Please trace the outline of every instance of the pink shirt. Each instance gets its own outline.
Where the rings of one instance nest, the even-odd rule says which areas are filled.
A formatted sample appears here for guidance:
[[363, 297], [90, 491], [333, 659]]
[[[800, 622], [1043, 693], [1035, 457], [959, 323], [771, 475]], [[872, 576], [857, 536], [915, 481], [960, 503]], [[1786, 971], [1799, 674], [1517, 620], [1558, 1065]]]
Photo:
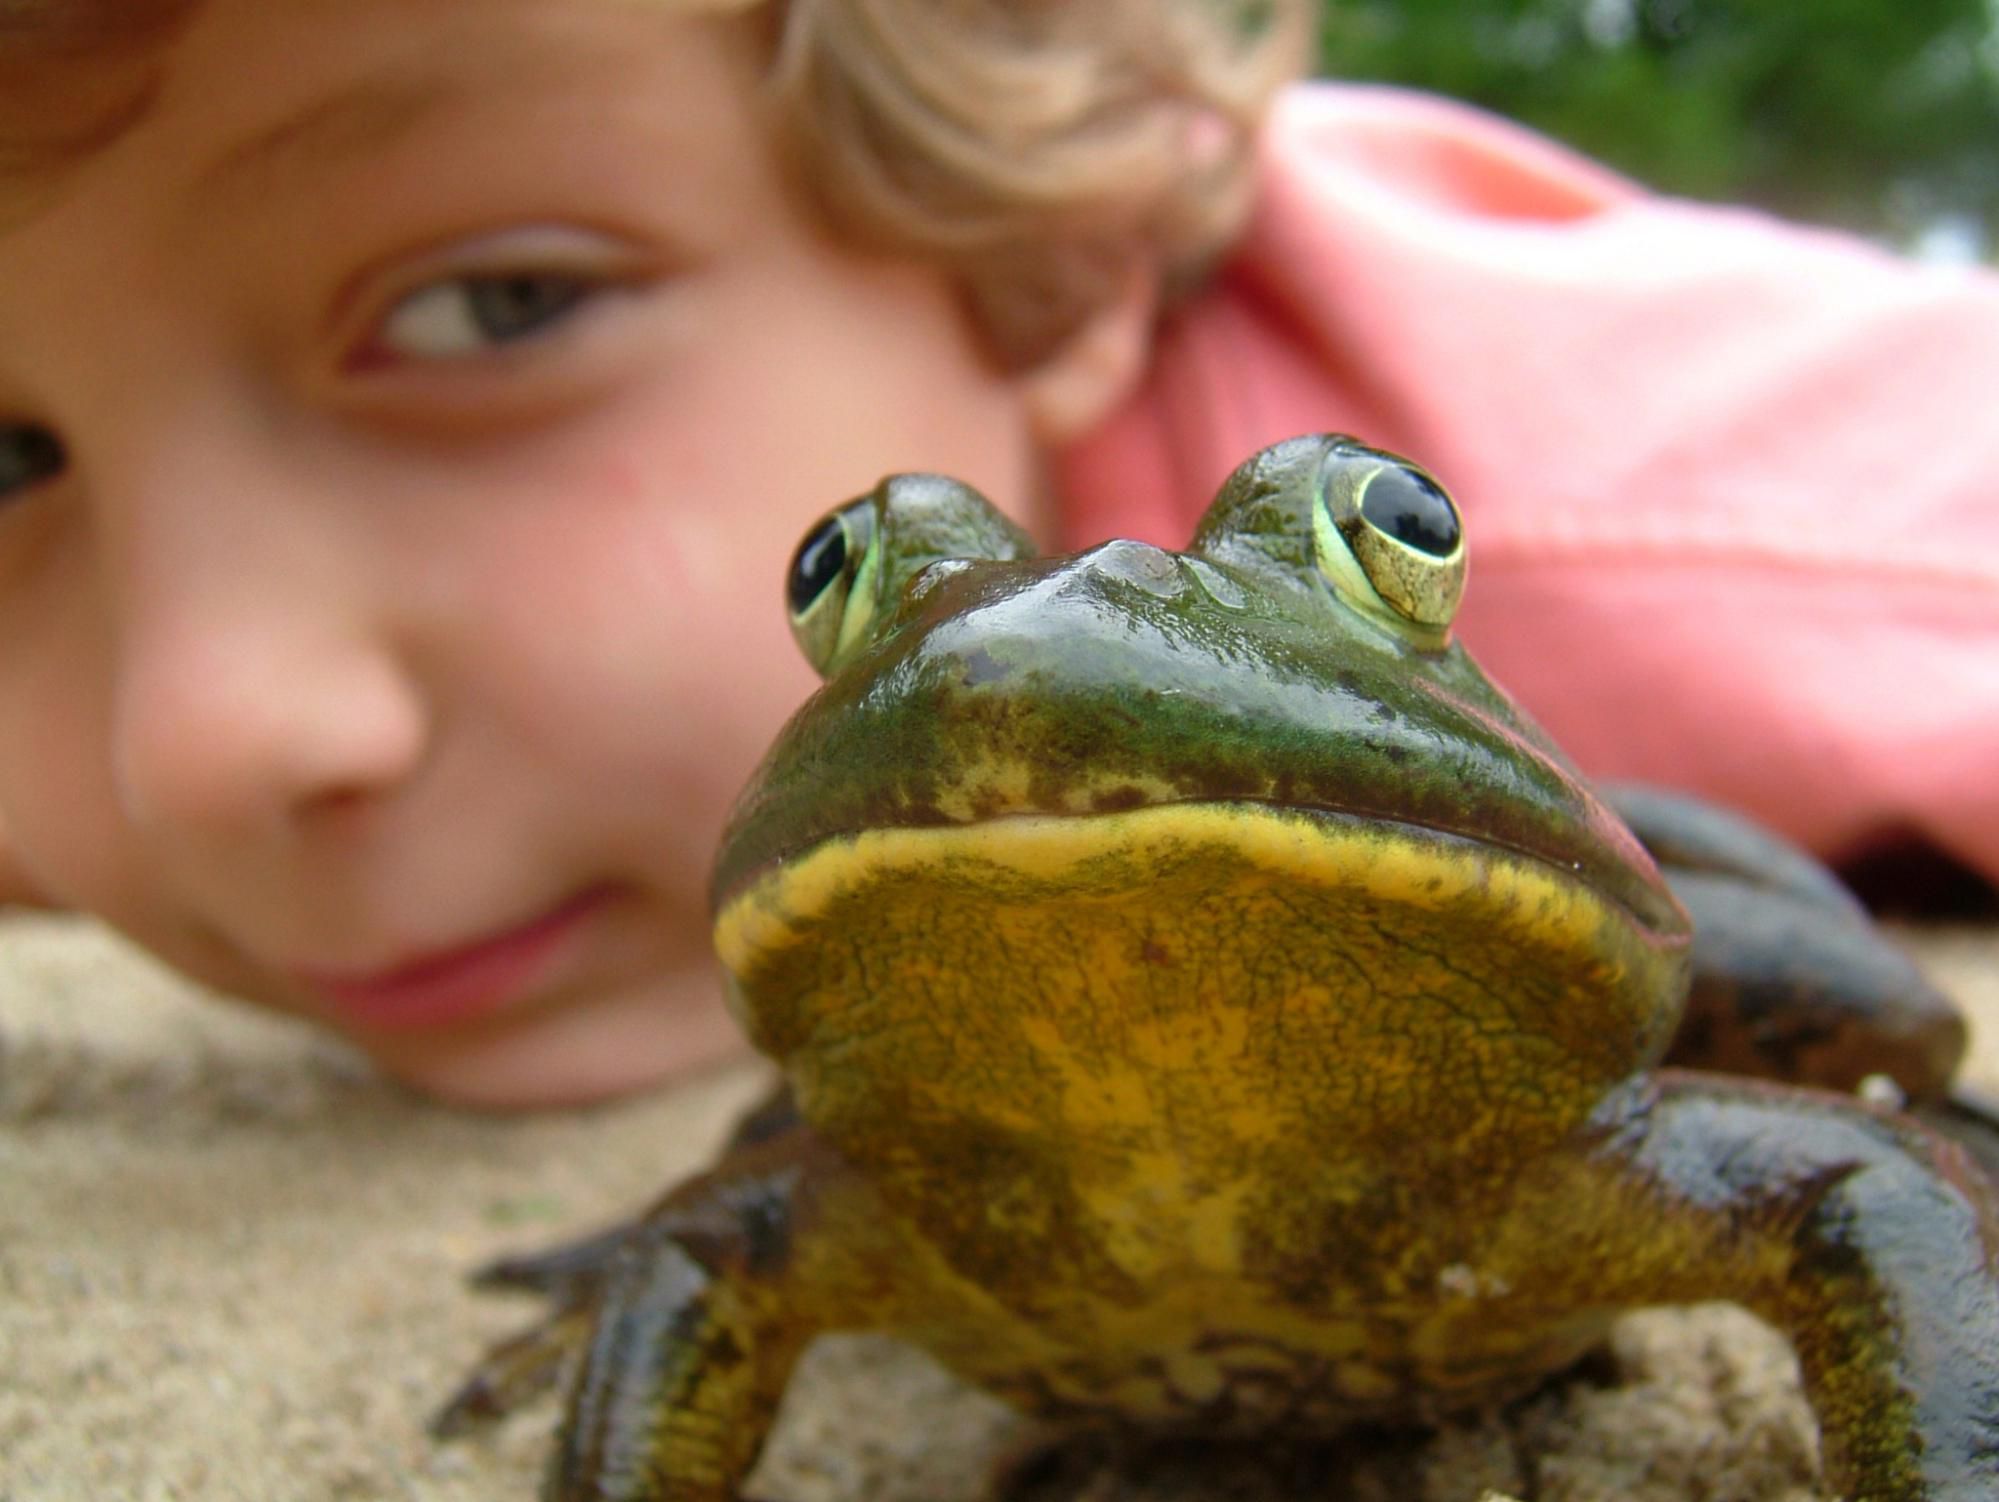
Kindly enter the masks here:
[[1069, 545], [1119, 534], [1177, 546], [1226, 472], [1259, 446], [1302, 431], [1339, 430], [1412, 457], [1437, 474], [1463, 506], [1473, 559], [1461, 640], [1593, 775], [1645, 777], [1726, 800], [1832, 856], [1892, 835], [1917, 834], [1999, 881], [1999, 278], [1985, 271], [1917, 267], [1842, 235], [1659, 196], [1516, 126], [1448, 101], [1383, 87], [1302, 85], [1283, 98], [1264, 137], [1258, 208], [1238, 254], [1213, 286], [1164, 330], [1147, 383], [1126, 408], [1062, 459]]

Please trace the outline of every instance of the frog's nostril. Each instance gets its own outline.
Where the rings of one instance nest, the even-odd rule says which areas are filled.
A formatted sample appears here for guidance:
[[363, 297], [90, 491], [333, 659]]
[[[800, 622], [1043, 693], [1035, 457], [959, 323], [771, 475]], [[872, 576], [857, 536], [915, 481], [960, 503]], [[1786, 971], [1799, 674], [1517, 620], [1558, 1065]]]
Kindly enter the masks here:
[[1129, 540], [1115, 540], [1102, 545], [1087, 555], [1093, 572], [1118, 579], [1158, 598], [1174, 598], [1187, 588], [1188, 580], [1177, 556], [1150, 544]]

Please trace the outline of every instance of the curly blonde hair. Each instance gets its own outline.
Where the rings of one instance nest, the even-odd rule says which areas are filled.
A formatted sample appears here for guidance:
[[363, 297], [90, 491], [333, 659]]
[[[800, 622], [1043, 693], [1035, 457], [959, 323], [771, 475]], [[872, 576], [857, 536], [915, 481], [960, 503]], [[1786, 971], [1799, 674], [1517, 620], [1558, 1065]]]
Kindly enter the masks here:
[[994, 350], [1010, 367], [1035, 364], [1139, 271], [1156, 275], [1169, 299], [1197, 283], [1240, 226], [1248, 201], [1251, 148], [1256, 127], [1274, 90], [1303, 70], [1309, 47], [1312, 0], [789, 0], [769, 80], [792, 146], [830, 222], [858, 243], [939, 260], [958, 274]]
[[[785, 151], [835, 231], [862, 247], [935, 260], [957, 276], [994, 355], [1010, 369], [1036, 364], [1139, 275], [1154, 278], [1168, 299], [1195, 285], [1238, 230], [1247, 205], [1253, 132], [1274, 90], [1306, 67], [1315, 0], [760, 0], [771, 46], [767, 83]], [[157, 83], [160, 53], [201, 0], [0, 0], [0, 185], [17, 205], [33, 201], [76, 161], [103, 147], [145, 113]], [[642, 0], [694, 10], [757, 10], [759, 0]]]

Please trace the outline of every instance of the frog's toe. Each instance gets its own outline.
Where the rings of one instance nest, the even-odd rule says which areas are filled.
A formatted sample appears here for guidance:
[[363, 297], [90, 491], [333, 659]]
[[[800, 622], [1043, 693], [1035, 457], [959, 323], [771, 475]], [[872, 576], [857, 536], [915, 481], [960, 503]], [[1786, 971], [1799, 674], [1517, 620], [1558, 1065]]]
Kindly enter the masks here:
[[[650, 1211], [578, 1239], [530, 1253], [505, 1255], [475, 1270], [470, 1281], [478, 1288], [527, 1291], [568, 1303], [591, 1297], [602, 1287], [619, 1252], [639, 1235], [650, 1217]], [[800, 1130], [802, 1122], [789, 1086], [781, 1085], [772, 1090], [738, 1121], [724, 1153], [748, 1150]]]
[[594, 1234], [531, 1253], [505, 1255], [476, 1269], [469, 1279], [477, 1288], [527, 1291], [568, 1302], [579, 1301], [602, 1284], [616, 1255], [639, 1228], [639, 1221], [621, 1223]]
[[500, 1419], [556, 1387], [585, 1348], [595, 1316], [594, 1300], [562, 1305], [554, 1313], [523, 1332], [490, 1348], [456, 1391], [434, 1415], [429, 1426], [434, 1438], [454, 1438]]
[[429, 1429], [436, 1438], [453, 1438], [503, 1417], [557, 1387], [585, 1348], [603, 1290], [618, 1255], [644, 1226], [635, 1220], [537, 1252], [504, 1256], [476, 1269], [469, 1280], [480, 1288], [517, 1290], [542, 1295], [551, 1301], [552, 1310], [533, 1326], [489, 1348], [466, 1379], [432, 1418]]

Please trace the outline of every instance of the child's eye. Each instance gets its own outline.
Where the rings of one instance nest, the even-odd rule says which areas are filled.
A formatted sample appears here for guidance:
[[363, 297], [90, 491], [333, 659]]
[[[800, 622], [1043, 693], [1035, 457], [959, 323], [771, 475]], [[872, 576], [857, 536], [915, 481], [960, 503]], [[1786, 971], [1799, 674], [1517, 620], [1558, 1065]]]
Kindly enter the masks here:
[[0, 502], [61, 473], [67, 463], [62, 442], [48, 429], [37, 425], [0, 423]]
[[541, 332], [571, 312], [600, 288], [597, 280], [565, 272], [524, 272], [462, 276], [433, 283], [405, 296], [383, 319], [374, 343], [388, 354], [425, 359], [464, 357]]

